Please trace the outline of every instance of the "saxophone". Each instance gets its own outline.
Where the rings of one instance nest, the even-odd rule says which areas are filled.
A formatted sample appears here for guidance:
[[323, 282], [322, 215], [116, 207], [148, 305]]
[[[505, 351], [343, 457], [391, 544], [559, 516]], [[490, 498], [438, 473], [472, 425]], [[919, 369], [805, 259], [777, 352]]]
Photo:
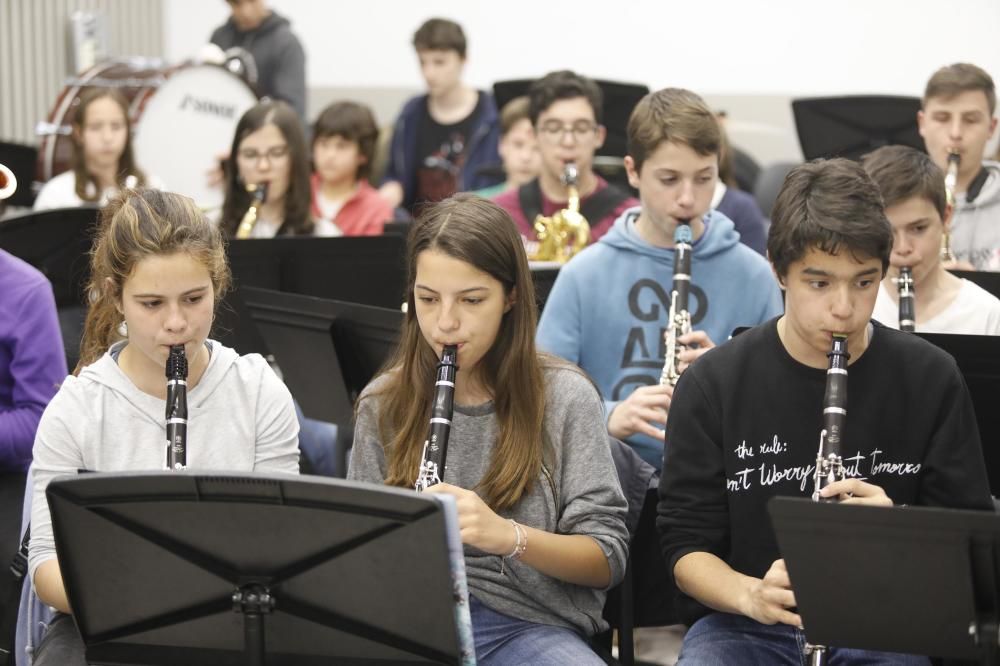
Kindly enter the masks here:
[[680, 376], [680, 366], [679, 353], [685, 348], [677, 339], [691, 332], [691, 315], [689, 309], [689, 297], [692, 245], [693, 239], [689, 219], [680, 219], [674, 234], [674, 269], [670, 308], [665, 337], [665, 363], [661, 374], [660, 383], [675, 386]]
[[548, 218], [539, 214], [535, 219], [533, 224], [539, 243], [538, 247], [531, 259], [541, 261], [555, 261], [561, 264], [566, 262], [590, 242], [590, 225], [580, 212], [580, 200], [577, 184], [579, 172], [575, 164], [569, 163], [565, 165], [562, 181], [567, 189], [567, 207]]
[[251, 196], [251, 203], [249, 208], [243, 217], [237, 229], [236, 234], [236, 239], [247, 239], [251, 237], [257, 220], [257, 210], [263, 204], [266, 199], [267, 193], [267, 182], [258, 184], [246, 184], [246, 190]]
[[[948, 158], [948, 163], [945, 178], [945, 187], [947, 203], [954, 214], [955, 198], [955, 190], [957, 183], [957, 179], [961, 156], [956, 152], [949, 151]], [[940, 256], [942, 261], [947, 262], [954, 262], [955, 258], [951, 251], [950, 244], [950, 233], [946, 226], [941, 241]]]

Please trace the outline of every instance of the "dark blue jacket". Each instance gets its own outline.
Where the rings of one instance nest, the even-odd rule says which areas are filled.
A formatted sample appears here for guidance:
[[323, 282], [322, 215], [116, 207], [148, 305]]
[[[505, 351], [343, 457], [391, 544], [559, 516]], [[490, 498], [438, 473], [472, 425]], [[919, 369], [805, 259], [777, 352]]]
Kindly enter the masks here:
[[[459, 192], [476, 190], [493, 185], [503, 180], [502, 172], [498, 169], [492, 174], [477, 175], [477, 171], [484, 167], [501, 165], [498, 152], [499, 130], [499, 117], [494, 99], [488, 92], [480, 91], [482, 97], [478, 116], [472, 126], [457, 186]], [[421, 95], [410, 99], [404, 106], [397, 119], [392, 139], [388, 161], [382, 182], [396, 181], [402, 185], [404, 192], [402, 206], [408, 208], [412, 205], [415, 194], [417, 165], [416, 158], [418, 132], [423, 115], [427, 108], [427, 95]]]

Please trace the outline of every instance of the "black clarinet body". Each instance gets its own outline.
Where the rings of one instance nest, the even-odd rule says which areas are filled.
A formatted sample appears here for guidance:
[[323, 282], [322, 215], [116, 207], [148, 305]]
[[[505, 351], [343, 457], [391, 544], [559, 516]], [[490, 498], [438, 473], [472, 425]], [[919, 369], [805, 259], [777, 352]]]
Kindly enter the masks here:
[[442, 356], [437, 367], [428, 436], [423, 449], [422, 459], [415, 486], [417, 491], [421, 491], [442, 481], [445, 471], [448, 443], [453, 415], [455, 382], [457, 371], [457, 346], [450, 345], [443, 347]]
[[671, 296], [671, 301], [665, 343], [665, 361], [660, 380], [660, 384], [676, 385], [680, 375], [680, 363], [679, 354], [685, 347], [677, 339], [691, 331], [691, 317], [689, 309], [689, 300], [691, 277], [691, 256], [693, 249], [693, 237], [689, 219], [681, 219], [676, 227], [674, 237], [674, 269]]
[[171, 347], [166, 366], [167, 389], [166, 412], [166, 432], [167, 440], [166, 465], [169, 470], [180, 470], [186, 468], [187, 423], [188, 416], [186, 391], [187, 387], [188, 366], [183, 345], [176, 345]]
[[903, 267], [899, 269], [899, 276], [897, 280], [899, 307], [899, 327], [901, 331], [910, 332], [915, 332], [915, 307], [914, 303], [915, 295], [912, 271], [911, 267]]
[[847, 349], [847, 336], [834, 335], [832, 342], [832, 348], [828, 355], [829, 361], [823, 403], [823, 427], [821, 431], [814, 480], [814, 491], [812, 497], [813, 501], [835, 501], [836, 498], [821, 498], [819, 493], [825, 487], [846, 477], [842, 461], [842, 435], [846, 423], [847, 409], [847, 366], [850, 356]]

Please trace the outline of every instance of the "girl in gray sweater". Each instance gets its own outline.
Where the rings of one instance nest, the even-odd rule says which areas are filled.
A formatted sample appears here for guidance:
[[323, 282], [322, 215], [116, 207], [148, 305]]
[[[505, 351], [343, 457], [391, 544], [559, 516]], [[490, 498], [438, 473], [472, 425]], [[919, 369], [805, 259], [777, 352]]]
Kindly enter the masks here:
[[428, 426], [435, 365], [445, 345], [458, 345], [458, 371], [455, 383], [455, 410], [442, 482], [428, 490], [455, 497], [465, 556], [478, 663], [602, 664], [583, 639], [607, 626], [600, 617], [606, 590], [622, 579], [626, 557], [626, 508], [609, 449], [601, 400], [592, 383], [574, 366], [536, 351], [534, 343], [537, 315], [533, 285], [522, 242], [510, 215], [493, 203], [472, 195], [459, 195], [426, 209], [409, 236], [408, 310], [396, 355], [386, 371], [370, 384], [359, 399], [350, 479], [413, 488]]
[[[63, 613], [71, 613], [56, 555], [45, 489], [52, 479], [84, 469], [95, 471], [156, 471], [165, 467], [165, 363], [171, 346], [183, 343], [188, 361], [188, 466], [194, 469], [298, 472], [298, 426], [290, 393], [259, 355], [240, 356], [234, 351], [208, 339], [216, 304], [231, 283], [221, 234], [187, 197], [154, 190], [127, 191], [107, 205], [91, 256], [90, 304], [81, 345], [80, 363], [73, 376], [68, 377], [43, 414], [35, 440], [29, 572], [39, 599]], [[69, 615], [58, 615], [36, 651], [35, 666], [84, 664], [83, 643]]]

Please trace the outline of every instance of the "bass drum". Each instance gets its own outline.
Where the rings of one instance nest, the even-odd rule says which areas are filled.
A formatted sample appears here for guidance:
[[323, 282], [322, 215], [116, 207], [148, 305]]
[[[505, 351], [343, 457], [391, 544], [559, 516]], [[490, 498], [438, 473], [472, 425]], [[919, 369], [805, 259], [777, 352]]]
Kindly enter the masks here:
[[68, 82], [48, 119], [38, 130], [43, 137], [39, 157], [39, 178], [45, 181], [70, 168], [72, 151], [71, 124], [83, 92], [90, 88], [116, 88], [129, 102], [129, 113], [133, 129], [132, 145], [137, 164], [145, 173], [159, 178], [167, 189], [192, 197], [202, 209], [218, 208], [222, 205], [223, 193], [220, 187], [208, 187], [208, 172], [217, 166], [217, 157], [229, 151], [236, 126], [241, 116], [258, 101], [248, 84], [221, 66], [209, 64], [186, 64], [168, 68], [159, 59], [127, 58], [101, 63]]

